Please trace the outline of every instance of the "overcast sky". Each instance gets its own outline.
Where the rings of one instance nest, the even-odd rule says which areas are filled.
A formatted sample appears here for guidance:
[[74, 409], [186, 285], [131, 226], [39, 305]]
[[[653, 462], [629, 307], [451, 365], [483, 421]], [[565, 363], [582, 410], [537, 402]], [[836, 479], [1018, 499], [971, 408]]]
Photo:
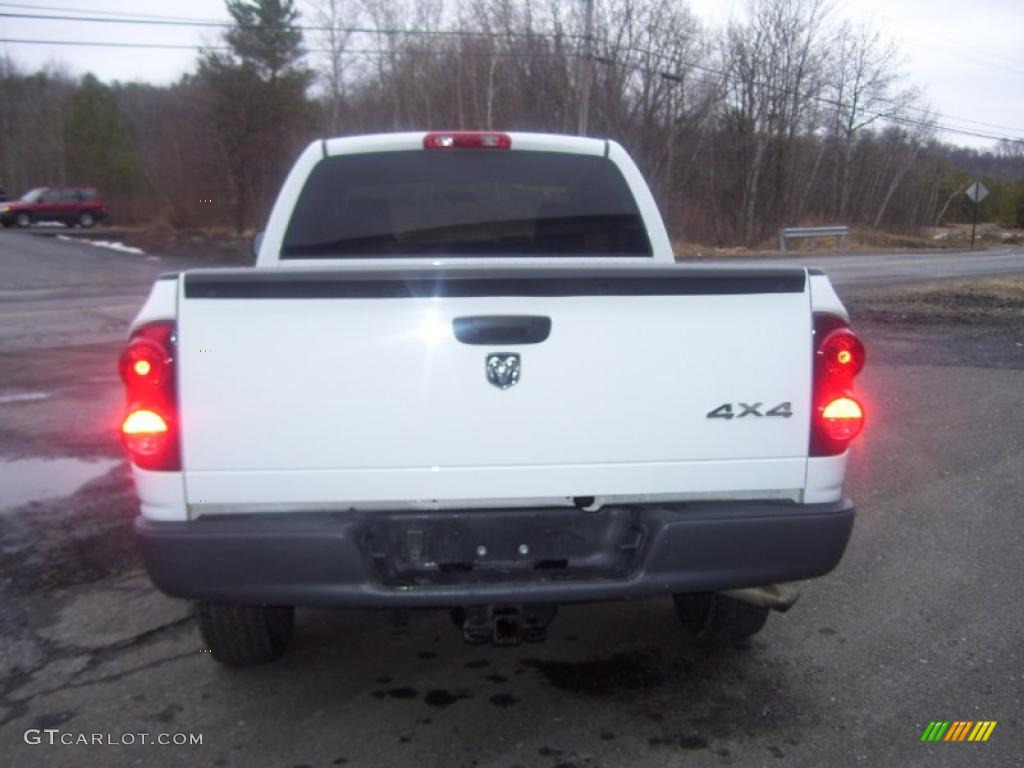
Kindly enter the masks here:
[[[980, 133], [1024, 139], [1024, 0], [838, 0], [833, 17], [874, 22], [901, 45], [907, 56], [908, 81], [924, 89], [932, 106], [941, 113], [941, 122]], [[157, 83], [169, 83], [194, 66], [194, 50], [122, 49], [0, 43], [0, 54], [5, 53], [28, 69], [59, 61], [75, 75], [91, 71], [104, 80], [145, 80]], [[175, 44], [194, 46], [218, 43], [217, 31], [188, 28], [0, 18], [0, 38]], [[132, 0], [130, 13], [160, 16], [226, 19], [227, 14], [218, 0]], [[21, 0], [9, 3], [0, 1], [0, 13], [30, 13], [32, 8], [65, 8], [93, 14], [127, 12], [120, 0]], [[720, 26], [744, 9], [744, 0], [689, 0], [690, 8], [710, 27]], [[993, 146], [992, 140], [945, 134], [944, 140], [982, 148]], [[300, 9], [309, 9], [312, 0], [299, 0]]]

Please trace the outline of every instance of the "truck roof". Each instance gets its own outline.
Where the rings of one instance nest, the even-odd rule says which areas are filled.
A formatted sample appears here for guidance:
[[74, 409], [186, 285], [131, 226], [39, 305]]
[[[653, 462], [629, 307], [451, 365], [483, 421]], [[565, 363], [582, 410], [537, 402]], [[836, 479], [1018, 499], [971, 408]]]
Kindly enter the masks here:
[[321, 139], [323, 156], [368, 152], [401, 151], [423, 149], [425, 136], [487, 135], [494, 136], [506, 136], [511, 140], [509, 149], [516, 151], [539, 151], [594, 155], [608, 155], [612, 142], [604, 139], [544, 133], [489, 131], [417, 131], [413, 132], [386, 133]]

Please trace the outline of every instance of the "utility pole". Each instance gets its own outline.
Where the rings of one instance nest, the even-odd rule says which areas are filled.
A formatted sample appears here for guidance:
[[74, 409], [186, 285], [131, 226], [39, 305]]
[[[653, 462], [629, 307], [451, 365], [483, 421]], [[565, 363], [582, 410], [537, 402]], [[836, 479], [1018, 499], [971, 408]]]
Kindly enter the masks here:
[[577, 134], [581, 136], [587, 135], [588, 129], [590, 94], [592, 87], [593, 65], [592, 42], [593, 12], [593, 0], [584, 0], [585, 8], [584, 52], [580, 63], [581, 69], [580, 86], [581, 90], [579, 106]]

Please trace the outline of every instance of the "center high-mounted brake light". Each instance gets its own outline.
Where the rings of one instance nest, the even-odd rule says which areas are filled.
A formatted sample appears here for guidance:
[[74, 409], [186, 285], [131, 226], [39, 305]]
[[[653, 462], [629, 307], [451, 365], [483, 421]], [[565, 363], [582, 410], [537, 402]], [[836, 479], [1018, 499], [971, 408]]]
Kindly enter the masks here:
[[849, 443], [863, 429], [864, 417], [863, 407], [851, 391], [853, 380], [862, 369], [866, 360], [866, 351], [861, 341], [847, 326], [845, 320], [835, 315], [815, 313], [814, 318], [813, 406], [810, 447], [810, 456], [834, 456], [845, 451]]
[[457, 131], [455, 132], [430, 132], [425, 135], [423, 141], [423, 149], [511, 149], [511, 139], [508, 134], [497, 132], [471, 131]]
[[176, 414], [174, 322], [162, 321], [145, 325], [135, 330], [119, 361], [119, 373], [126, 386], [127, 413], [121, 424], [122, 440], [134, 463], [142, 469], [173, 471], [181, 469], [179, 439]]

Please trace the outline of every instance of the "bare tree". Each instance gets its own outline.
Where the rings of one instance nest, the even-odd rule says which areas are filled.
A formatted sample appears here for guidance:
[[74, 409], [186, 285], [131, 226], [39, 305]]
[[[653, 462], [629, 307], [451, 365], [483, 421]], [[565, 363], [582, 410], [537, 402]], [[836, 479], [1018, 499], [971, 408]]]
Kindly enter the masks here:
[[774, 173], [772, 194], [774, 218], [782, 214], [790, 178], [795, 138], [805, 124], [817, 84], [814, 74], [822, 59], [822, 24], [830, 9], [824, 0], [749, 0], [746, 20], [728, 26], [725, 45], [726, 64], [730, 82], [725, 109], [732, 114], [737, 137], [742, 143], [740, 150], [743, 175], [740, 188], [737, 226], [742, 240], [750, 245], [760, 239], [769, 223], [763, 209], [762, 195], [769, 164]]
[[898, 157], [902, 155], [890, 177], [880, 204], [872, 222], [873, 228], [877, 229], [884, 218], [894, 194], [906, 175], [917, 159], [919, 154], [934, 132], [930, 127], [930, 120], [925, 119], [908, 132], [897, 128], [890, 129], [889, 134], [892, 138], [893, 148], [892, 156]]
[[831, 47], [833, 54], [828, 74], [829, 86], [829, 102], [833, 108], [833, 134], [837, 152], [833, 178], [832, 195], [835, 217], [844, 221], [848, 215], [856, 139], [860, 133], [880, 120], [903, 116], [917, 105], [920, 95], [916, 89], [898, 89], [903, 77], [901, 72], [905, 59], [893, 42], [883, 38], [879, 29], [869, 25], [856, 26], [844, 21], [837, 31]]
[[342, 110], [346, 95], [346, 68], [349, 45], [353, 35], [351, 29], [360, 23], [361, 9], [353, 0], [318, 0], [315, 13], [316, 25], [323, 28], [319, 35], [319, 41], [325, 52], [321, 54], [325, 65], [321, 77], [326, 87], [329, 105], [329, 128], [332, 135], [340, 131]]

